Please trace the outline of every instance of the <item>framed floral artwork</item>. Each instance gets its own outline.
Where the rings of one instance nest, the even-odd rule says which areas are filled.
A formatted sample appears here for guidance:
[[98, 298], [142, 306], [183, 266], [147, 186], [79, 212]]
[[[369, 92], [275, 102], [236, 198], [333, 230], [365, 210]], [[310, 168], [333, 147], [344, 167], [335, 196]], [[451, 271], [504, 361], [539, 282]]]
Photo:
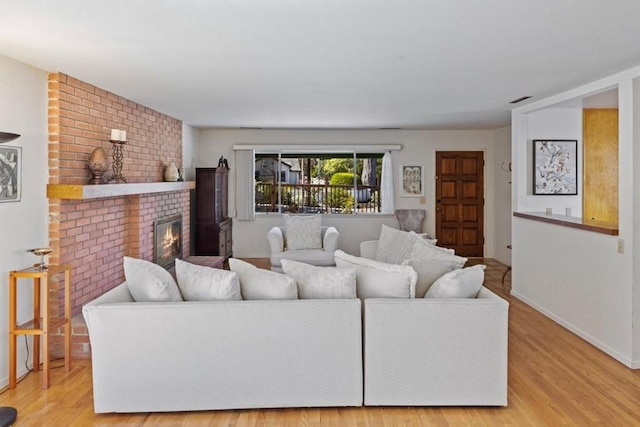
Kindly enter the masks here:
[[424, 196], [424, 181], [425, 169], [424, 165], [401, 165], [400, 170], [401, 175], [400, 178], [401, 186], [400, 197], [419, 197]]
[[577, 140], [533, 140], [534, 160], [534, 182], [533, 195], [577, 195]]
[[21, 200], [21, 160], [22, 148], [4, 145], [0, 145], [0, 202], [15, 202]]

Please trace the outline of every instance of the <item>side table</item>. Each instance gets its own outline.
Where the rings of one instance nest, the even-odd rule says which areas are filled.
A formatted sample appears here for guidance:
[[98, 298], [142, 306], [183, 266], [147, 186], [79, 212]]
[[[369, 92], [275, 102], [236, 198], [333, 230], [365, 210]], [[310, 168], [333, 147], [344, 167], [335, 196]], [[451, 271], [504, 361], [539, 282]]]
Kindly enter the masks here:
[[[50, 332], [64, 326], [64, 339], [65, 371], [69, 373], [71, 362], [71, 269], [69, 265], [49, 265], [48, 268], [42, 270], [37, 267], [32, 267], [17, 271], [11, 271], [9, 277], [9, 389], [15, 388], [17, 380], [17, 368], [16, 341], [17, 335], [33, 335], [33, 371], [39, 371], [40, 359], [40, 337], [42, 337], [43, 353], [43, 389], [48, 389], [50, 380], [49, 374], [50, 362]], [[33, 279], [33, 300], [34, 312], [33, 319], [23, 324], [17, 325], [17, 287], [18, 279]], [[64, 272], [64, 312], [63, 317], [52, 317], [50, 313], [49, 301], [50, 297], [50, 290], [49, 277], [57, 275]], [[41, 304], [41, 286], [45, 284], [43, 300]]]
[[223, 256], [188, 256], [184, 258], [184, 261], [194, 264], [214, 268], [223, 269], [224, 265], [225, 257]]

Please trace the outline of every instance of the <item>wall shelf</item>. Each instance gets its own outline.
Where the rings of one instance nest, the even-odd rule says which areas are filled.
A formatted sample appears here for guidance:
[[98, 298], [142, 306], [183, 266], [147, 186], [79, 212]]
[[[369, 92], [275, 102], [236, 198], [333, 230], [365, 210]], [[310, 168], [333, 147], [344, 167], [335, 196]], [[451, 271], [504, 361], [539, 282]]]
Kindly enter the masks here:
[[108, 184], [88, 185], [58, 184], [47, 184], [47, 197], [58, 199], [81, 200], [115, 197], [119, 197], [133, 195], [189, 190], [195, 188], [195, 181], [186, 181], [182, 182], [163, 182], [141, 183]]
[[548, 214], [540, 212], [514, 212], [513, 216], [526, 219], [553, 224], [561, 226], [579, 229], [599, 233], [616, 236], [619, 235], [619, 227], [617, 223], [592, 220], [555, 214]]

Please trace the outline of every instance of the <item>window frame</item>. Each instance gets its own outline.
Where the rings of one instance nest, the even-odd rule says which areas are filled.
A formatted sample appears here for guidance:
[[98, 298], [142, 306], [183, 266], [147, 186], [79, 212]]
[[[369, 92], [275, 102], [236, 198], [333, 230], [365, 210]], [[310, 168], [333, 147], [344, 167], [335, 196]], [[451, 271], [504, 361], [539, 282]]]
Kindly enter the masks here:
[[[274, 175], [281, 178], [277, 180], [277, 185], [278, 201], [277, 199], [278, 211], [273, 212], [257, 210], [255, 187], [253, 197], [254, 211], [254, 215], [258, 216], [281, 215], [285, 214], [302, 215], [312, 213], [310, 212], [288, 212], [283, 210], [282, 189], [282, 173], [285, 172], [282, 167], [283, 159], [292, 158], [298, 159], [318, 157], [331, 159], [336, 158], [352, 158], [352, 168], [357, 171], [358, 164], [358, 160], [363, 160], [369, 157], [363, 155], [375, 156], [382, 162], [384, 157], [385, 152], [379, 149], [375, 150], [346, 150], [343, 148], [340, 150], [317, 150], [281, 149], [276, 150], [265, 147], [262, 149], [255, 147], [253, 154], [253, 164], [255, 165], [260, 158], [267, 158], [272, 155], [277, 165], [277, 170]], [[378, 203], [378, 207], [374, 205], [375, 211], [358, 212], [358, 209], [351, 209], [350, 212], [320, 212], [323, 214], [334, 216], [340, 216], [369, 215], [376, 216], [389, 214], [383, 212], [383, 208]], [[357, 197], [359, 191], [358, 186], [358, 174], [354, 173], [353, 185], [350, 191]], [[378, 186], [378, 197], [381, 197], [382, 187], [381, 181]], [[256, 177], [260, 176], [258, 171], [254, 170], [253, 176]]]

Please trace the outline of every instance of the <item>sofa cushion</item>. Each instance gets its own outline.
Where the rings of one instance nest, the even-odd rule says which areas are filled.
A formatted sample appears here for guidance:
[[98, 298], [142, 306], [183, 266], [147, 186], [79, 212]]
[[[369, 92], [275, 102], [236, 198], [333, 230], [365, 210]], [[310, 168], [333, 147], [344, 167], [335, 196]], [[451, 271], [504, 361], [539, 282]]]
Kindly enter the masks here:
[[487, 266], [479, 264], [474, 266], [462, 269], [458, 269], [447, 273], [435, 282], [427, 292], [424, 298], [475, 298], [482, 287], [484, 279], [484, 271]]
[[282, 266], [284, 273], [294, 278], [298, 287], [298, 295], [300, 299], [335, 299], [356, 298], [356, 274], [354, 269], [349, 268], [319, 267], [291, 260], [282, 260]]
[[[394, 264], [399, 264], [398, 257], [403, 246], [410, 232], [395, 229], [384, 224], [383, 223], [376, 250], [376, 255], [375, 260], [377, 261]], [[425, 239], [425, 242], [430, 244], [435, 245], [436, 240], [428, 238], [426, 234], [419, 234], [413, 233]]]
[[335, 252], [336, 265], [340, 268], [352, 268], [356, 270], [356, 282], [357, 296], [362, 299], [367, 298], [413, 298], [415, 295], [415, 287], [417, 279], [417, 275], [413, 267], [390, 264], [350, 255], [340, 250]]
[[184, 299], [188, 301], [231, 300], [242, 300], [238, 277], [236, 273], [225, 270], [192, 264], [178, 259], [175, 262], [177, 282]]
[[264, 269], [258, 268], [251, 264], [241, 260], [233, 258], [229, 258], [229, 264], [230, 270], [236, 273], [239, 279], [242, 296], [243, 300], [283, 300], [298, 299], [298, 291], [295, 279], [289, 276]]
[[401, 263], [408, 259], [425, 259], [451, 261], [456, 264], [456, 268], [462, 268], [467, 261], [467, 258], [455, 255], [454, 250], [439, 247], [428, 243], [424, 238], [413, 232], [409, 232], [408, 236], [399, 252], [397, 263]]
[[335, 266], [334, 253], [325, 251], [320, 249], [314, 250], [290, 250], [272, 254], [270, 258], [271, 264], [274, 266], [281, 266], [281, 261], [284, 259], [288, 259], [318, 266]]
[[322, 249], [321, 228], [321, 215], [301, 216], [293, 216], [286, 214], [284, 216], [285, 234], [285, 245], [287, 250], [318, 249]]
[[458, 268], [456, 263], [450, 260], [437, 260], [415, 259], [410, 259], [402, 262], [402, 265], [413, 267], [417, 274], [417, 279], [415, 293], [415, 298], [423, 298], [434, 282], [445, 274]]
[[149, 261], [124, 256], [123, 261], [125, 279], [132, 297], [137, 302], [158, 302], [183, 301], [179, 288], [169, 272], [162, 267]]

